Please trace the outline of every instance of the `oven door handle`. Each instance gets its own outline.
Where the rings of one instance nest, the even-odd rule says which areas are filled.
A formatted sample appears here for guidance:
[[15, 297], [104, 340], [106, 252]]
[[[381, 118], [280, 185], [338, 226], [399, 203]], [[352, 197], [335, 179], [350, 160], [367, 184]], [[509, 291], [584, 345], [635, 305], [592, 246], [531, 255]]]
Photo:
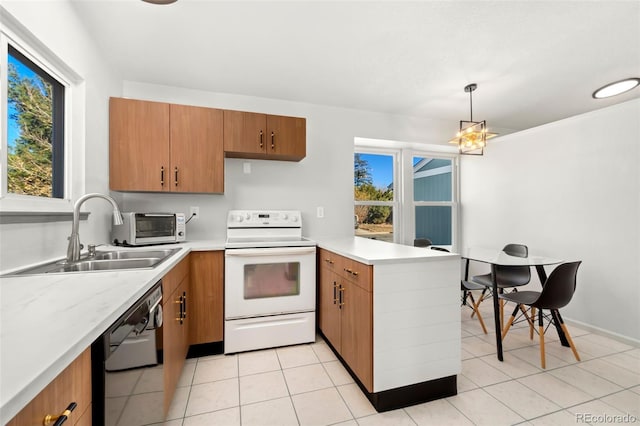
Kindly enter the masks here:
[[302, 248], [291, 248], [277, 249], [273, 248], [263, 249], [248, 249], [226, 250], [225, 253], [226, 256], [243, 257], [270, 256], [282, 256], [293, 255], [312, 254], [316, 251], [315, 247], [306, 247]]

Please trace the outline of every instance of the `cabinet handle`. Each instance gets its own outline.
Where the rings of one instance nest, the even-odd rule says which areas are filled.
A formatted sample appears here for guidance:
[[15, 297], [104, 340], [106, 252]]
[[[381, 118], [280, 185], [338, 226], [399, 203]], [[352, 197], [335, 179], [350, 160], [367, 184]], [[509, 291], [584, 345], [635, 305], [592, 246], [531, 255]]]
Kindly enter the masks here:
[[326, 262], [330, 264], [334, 264], [334, 260], [333, 262], [330, 258], [326, 258], [324, 259], [325, 261]]
[[160, 180], [161, 186], [164, 186], [164, 168], [162, 165], [161, 170], [161, 178]]
[[63, 424], [71, 413], [77, 406], [76, 402], [71, 402], [67, 408], [63, 412], [63, 413], [57, 416], [51, 415], [46, 415], [43, 420], [43, 425], [46, 426], [50, 423], [55, 421], [54, 426], [59, 426]]
[[337, 302], [337, 292], [338, 284], [335, 280], [333, 283], [333, 304], [336, 304]]
[[183, 304], [182, 313], [182, 318], [185, 319], [186, 319], [187, 314], [186, 307], [186, 302], [187, 298], [186, 296], [186, 292], [183, 292], [182, 300]]
[[344, 268], [344, 272], [345, 271], [354, 276], [358, 276], [358, 272], [356, 271], [354, 271], [348, 268]]
[[178, 167], [175, 167], [174, 171], [175, 177], [175, 185], [177, 188], [178, 184]]
[[179, 321], [181, 325], [183, 322], [183, 297], [181, 294], [179, 297], [174, 303], [179, 304], [179, 314], [177, 318], [176, 317], [176, 321]]
[[260, 148], [263, 148], [263, 132], [264, 131], [260, 130], [259, 135], [259, 144]]
[[271, 133], [271, 146], [272, 150], [275, 150], [275, 135], [273, 131]]
[[339, 294], [339, 307], [341, 310], [343, 305], [344, 307], [344, 292], [345, 288], [340, 285]]

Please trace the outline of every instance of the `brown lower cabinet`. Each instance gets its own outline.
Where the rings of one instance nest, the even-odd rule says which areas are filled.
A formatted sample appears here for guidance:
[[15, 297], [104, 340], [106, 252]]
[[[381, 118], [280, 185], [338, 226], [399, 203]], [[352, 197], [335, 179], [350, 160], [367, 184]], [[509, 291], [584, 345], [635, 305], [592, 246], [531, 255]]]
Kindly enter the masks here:
[[7, 426], [20, 426], [51, 425], [55, 422], [44, 423], [45, 416], [49, 415], [56, 416], [64, 412], [71, 402], [75, 402], [77, 406], [69, 415], [66, 424], [83, 426], [91, 424], [91, 352], [90, 348], [82, 353], [9, 422]]
[[224, 301], [223, 296], [223, 285], [224, 251], [202, 251], [190, 253], [191, 274], [190, 301], [191, 312], [189, 330], [190, 337], [189, 341], [191, 345], [219, 342], [223, 340], [224, 319], [223, 314]]
[[[189, 257], [184, 259], [163, 277], [163, 320], [162, 335], [164, 382], [164, 414], [167, 415], [179, 378], [181, 374], [189, 347], [188, 336], [188, 326], [190, 319], [190, 302], [189, 285], [190, 281], [189, 268]], [[175, 289], [170, 293], [164, 289]]]
[[359, 263], [323, 249], [318, 249], [319, 295], [319, 326], [322, 332], [329, 342], [369, 392], [373, 392], [373, 298], [372, 267]]

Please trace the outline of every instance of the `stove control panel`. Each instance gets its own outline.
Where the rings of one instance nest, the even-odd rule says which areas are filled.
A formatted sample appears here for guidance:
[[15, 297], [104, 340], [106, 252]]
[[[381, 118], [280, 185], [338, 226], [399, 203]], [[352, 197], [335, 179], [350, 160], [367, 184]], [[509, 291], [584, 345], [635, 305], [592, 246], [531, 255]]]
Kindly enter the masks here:
[[232, 210], [228, 212], [227, 228], [250, 228], [273, 227], [301, 227], [301, 212], [296, 210], [280, 210], [276, 211], [272, 210]]

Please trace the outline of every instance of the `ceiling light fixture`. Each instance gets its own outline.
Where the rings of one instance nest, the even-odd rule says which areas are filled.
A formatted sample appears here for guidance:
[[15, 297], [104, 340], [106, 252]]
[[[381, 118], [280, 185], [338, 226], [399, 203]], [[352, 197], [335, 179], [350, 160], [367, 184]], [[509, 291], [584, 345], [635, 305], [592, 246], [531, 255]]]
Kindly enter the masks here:
[[459, 153], [469, 155], [483, 155], [484, 149], [486, 145], [486, 140], [496, 136], [496, 133], [488, 132], [485, 120], [481, 121], [473, 121], [472, 94], [477, 88], [477, 84], [473, 83], [465, 86], [464, 91], [469, 93], [470, 101], [470, 121], [461, 120], [459, 130], [455, 137], [448, 142], [458, 144]]
[[629, 78], [622, 80], [608, 84], [596, 90], [592, 95], [593, 98], [598, 99], [606, 98], [621, 94], [626, 92], [640, 85], [640, 78]]
[[144, 2], [157, 5], [166, 5], [171, 4], [176, 2], [178, 0], [141, 0]]

